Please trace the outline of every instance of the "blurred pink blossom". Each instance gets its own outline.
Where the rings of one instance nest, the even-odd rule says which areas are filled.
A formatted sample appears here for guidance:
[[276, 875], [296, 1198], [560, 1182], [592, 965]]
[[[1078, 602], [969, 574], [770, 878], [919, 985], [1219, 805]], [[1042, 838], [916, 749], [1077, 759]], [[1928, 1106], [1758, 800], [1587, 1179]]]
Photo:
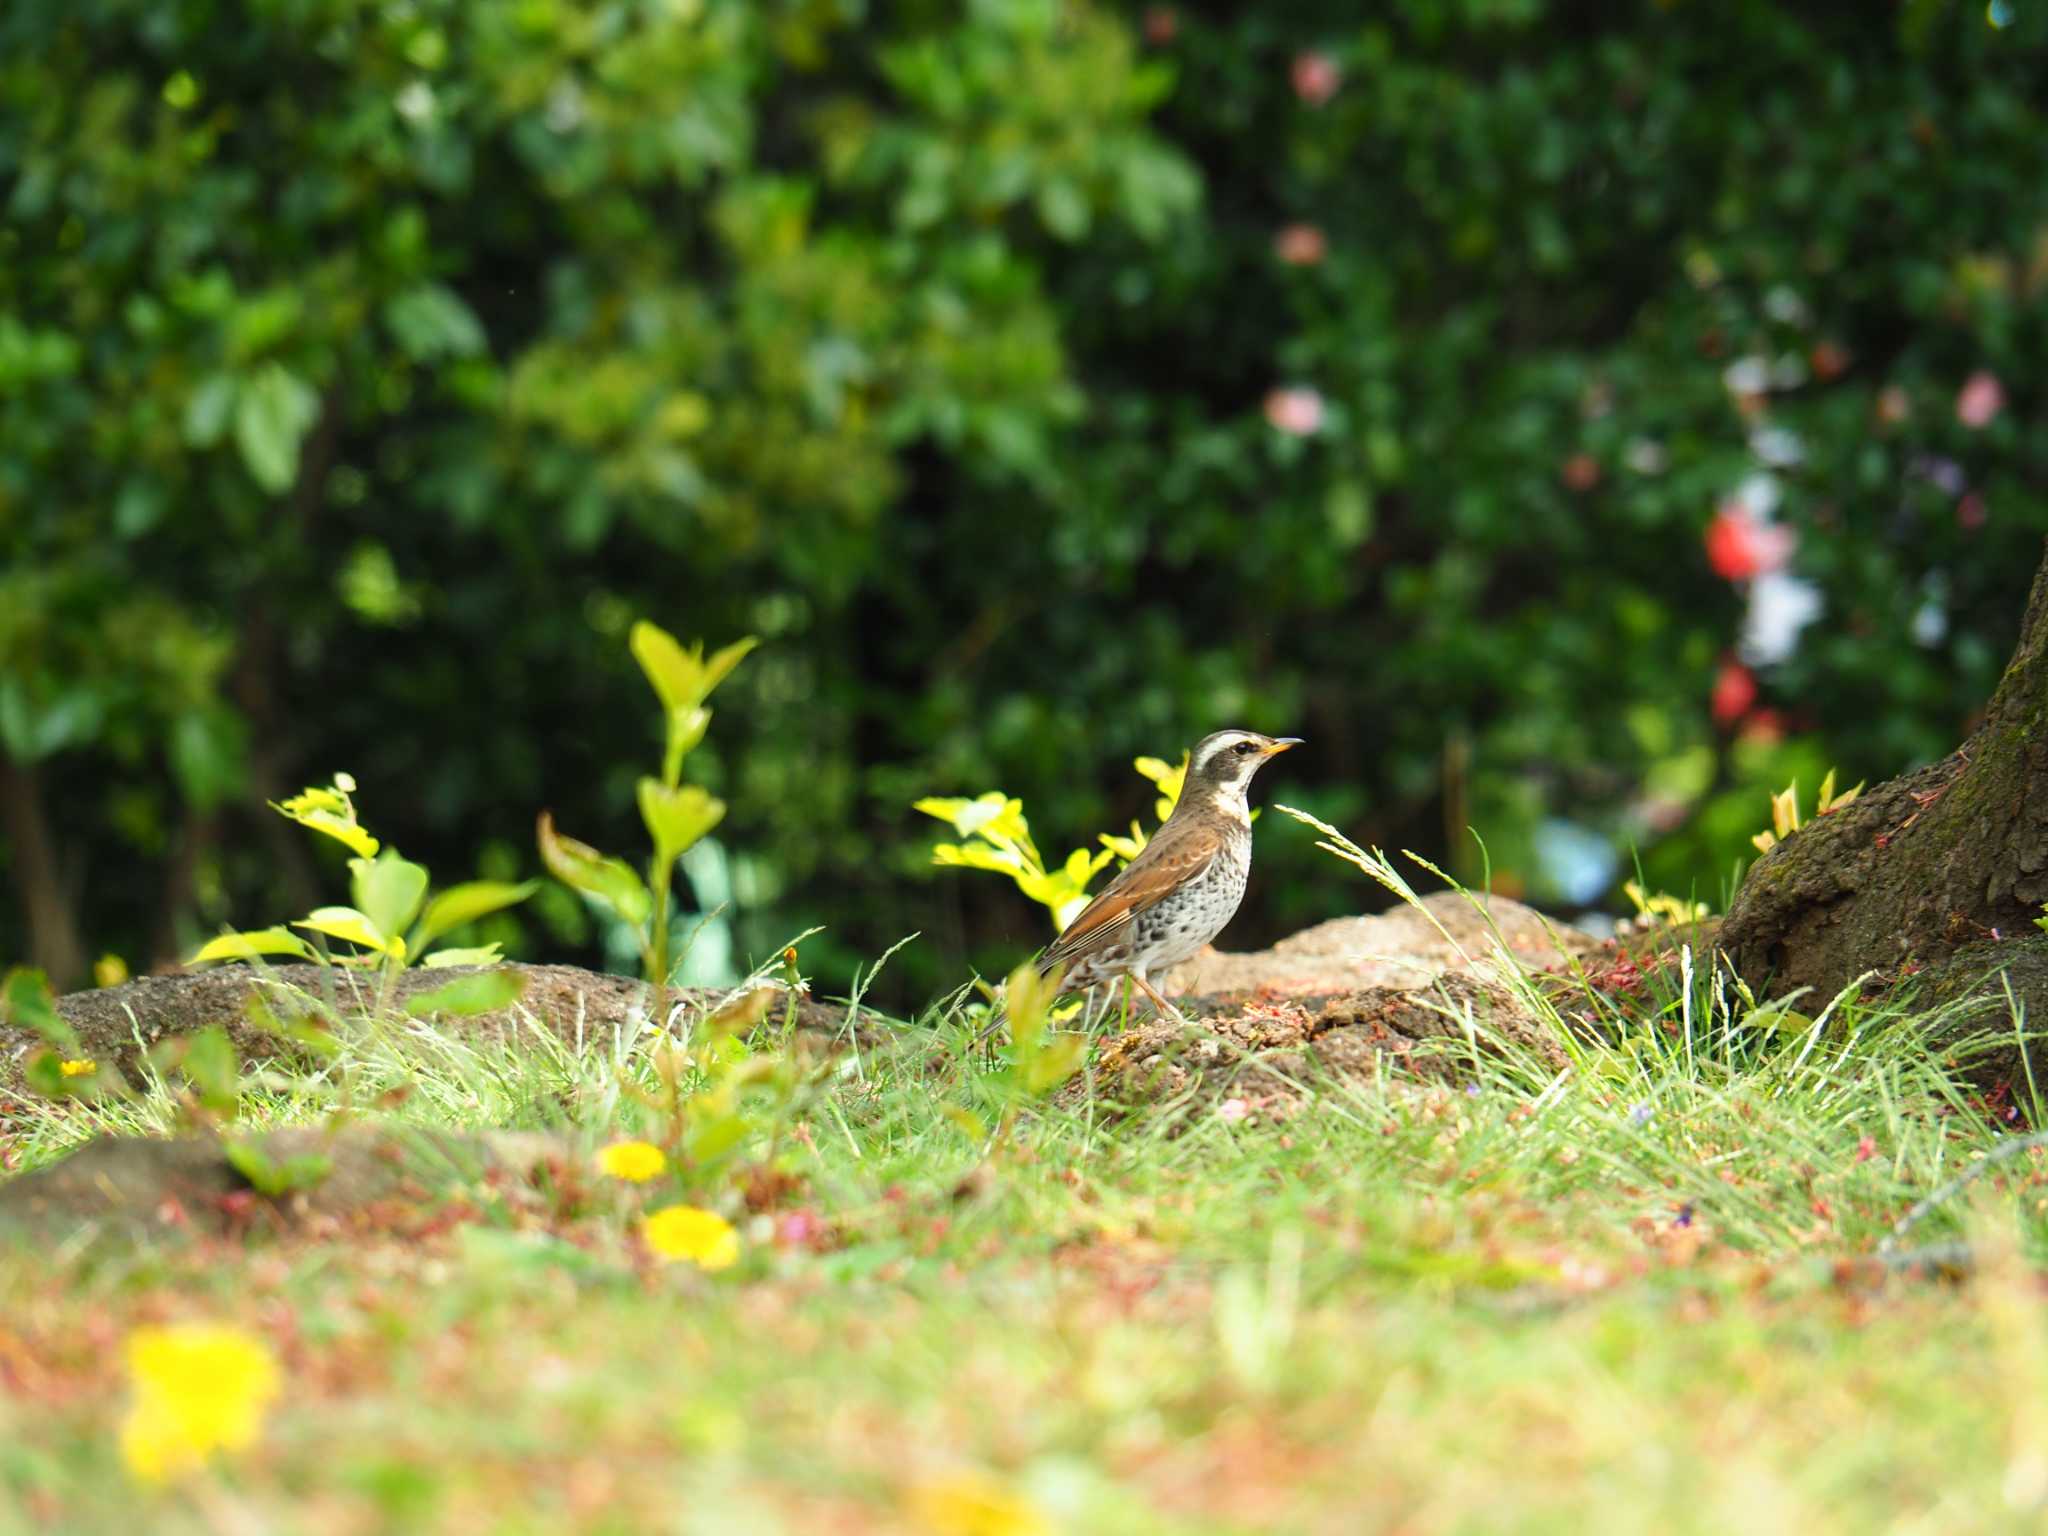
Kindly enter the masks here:
[[1244, 1120], [1250, 1111], [1244, 1098], [1233, 1097], [1224, 1100], [1218, 1106], [1218, 1116], [1227, 1123], [1235, 1123]]
[[1305, 223], [1288, 224], [1275, 236], [1274, 249], [1278, 259], [1287, 264], [1298, 266], [1311, 266], [1320, 264], [1327, 256], [1327, 242], [1323, 231], [1316, 225]]
[[1995, 375], [1981, 368], [1967, 379], [1957, 397], [1955, 410], [1959, 421], [1973, 429], [1981, 429], [1990, 423], [2002, 410], [2005, 402], [2002, 385]]
[[1264, 400], [1264, 412], [1267, 420], [1277, 431], [1299, 437], [1311, 436], [1321, 429], [1325, 416], [1325, 404], [1320, 392], [1308, 386], [1290, 386], [1271, 390]]
[[775, 1240], [778, 1245], [786, 1247], [801, 1247], [817, 1243], [824, 1235], [824, 1226], [816, 1214], [805, 1208], [783, 1213], [777, 1220], [775, 1227]]
[[1974, 532], [1982, 528], [1988, 520], [1988, 509], [1982, 496], [1974, 491], [1961, 498], [1955, 510], [1955, 519], [1959, 527], [1966, 531]]
[[1341, 82], [1341, 68], [1331, 56], [1319, 51], [1308, 51], [1296, 55], [1291, 66], [1291, 82], [1299, 99], [1310, 106], [1321, 106], [1334, 96]]

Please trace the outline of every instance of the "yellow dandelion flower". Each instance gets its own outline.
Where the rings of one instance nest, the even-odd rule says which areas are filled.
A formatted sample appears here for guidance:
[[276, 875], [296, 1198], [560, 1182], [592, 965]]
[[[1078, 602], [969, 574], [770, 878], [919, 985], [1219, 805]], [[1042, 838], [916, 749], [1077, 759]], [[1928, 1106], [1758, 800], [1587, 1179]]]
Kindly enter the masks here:
[[199, 1469], [214, 1452], [246, 1450], [257, 1438], [264, 1413], [280, 1391], [280, 1371], [267, 1345], [246, 1331], [226, 1324], [193, 1323], [137, 1329], [129, 1335], [125, 1349], [134, 1400], [120, 1432], [120, 1450], [130, 1470], [144, 1481], [161, 1483]]
[[643, 1141], [628, 1141], [607, 1146], [599, 1154], [599, 1166], [604, 1175], [633, 1182], [645, 1182], [658, 1176], [666, 1169], [666, 1158], [660, 1148]]
[[911, 1490], [909, 1505], [921, 1527], [936, 1536], [1048, 1536], [1054, 1527], [1030, 1501], [984, 1473], [957, 1473], [925, 1483]]
[[687, 1261], [707, 1271], [725, 1269], [736, 1262], [739, 1254], [739, 1234], [726, 1220], [714, 1212], [696, 1207], [677, 1205], [651, 1213], [642, 1223], [642, 1235], [650, 1250], [664, 1262]]
[[92, 1060], [65, 1060], [60, 1062], [60, 1074], [65, 1077], [72, 1077], [94, 1075], [97, 1071], [97, 1063]]

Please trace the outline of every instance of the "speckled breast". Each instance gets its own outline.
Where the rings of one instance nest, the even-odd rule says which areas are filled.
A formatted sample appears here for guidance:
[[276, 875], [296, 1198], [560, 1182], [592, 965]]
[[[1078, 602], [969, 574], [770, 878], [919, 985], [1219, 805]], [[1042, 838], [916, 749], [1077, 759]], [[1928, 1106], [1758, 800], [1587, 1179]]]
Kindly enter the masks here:
[[1251, 841], [1248, 829], [1229, 838], [1203, 873], [1138, 917], [1133, 947], [1148, 970], [1160, 970], [1187, 959], [1212, 940], [1230, 920], [1240, 904], [1247, 884]]

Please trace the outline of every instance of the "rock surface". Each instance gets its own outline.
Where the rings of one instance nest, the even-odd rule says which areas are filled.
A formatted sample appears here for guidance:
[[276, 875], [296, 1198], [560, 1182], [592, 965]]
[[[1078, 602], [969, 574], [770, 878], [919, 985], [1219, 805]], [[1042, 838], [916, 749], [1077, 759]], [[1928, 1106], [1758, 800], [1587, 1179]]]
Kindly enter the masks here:
[[1229, 1103], [1235, 1118], [1286, 1118], [1300, 1111], [1332, 1080], [1372, 1080], [1384, 1077], [1445, 1084], [1471, 1083], [1485, 1058], [1517, 1060], [1546, 1074], [1564, 1069], [1568, 1060], [1556, 1035], [1507, 988], [1464, 972], [1447, 970], [1421, 986], [1371, 986], [1332, 997], [1225, 1005], [1221, 1012], [1205, 1011], [1186, 1025], [1154, 1018], [1104, 1043], [1088, 1080], [1077, 1079], [1065, 1090], [1069, 1103], [1093, 1090], [1110, 1110], [1161, 1107], [1182, 1115]]
[[1093, 1070], [1094, 1089], [1126, 1107], [1169, 1104], [1182, 1111], [1231, 1100], [1234, 1112], [1284, 1117], [1297, 1111], [1328, 1079], [1371, 1079], [1385, 1074], [1439, 1082], [1469, 1080], [1480, 1056], [1510, 1057], [1552, 1072], [1566, 1065], [1561, 1041], [1500, 978], [1506, 959], [1527, 970], [1557, 967], [1601, 948], [1601, 941], [1504, 896], [1474, 902], [1455, 892], [1442, 892], [1378, 915], [1339, 918], [1305, 930], [1261, 952], [1204, 952], [1177, 971], [1178, 1006], [1194, 1020], [1192, 1027], [1153, 1018], [1105, 1042]]
[[1444, 972], [1466, 972], [1497, 958], [1502, 948], [1527, 967], [1544, 969], [1599, 948], [1600, 941], [1568, 925], [1553, 922], [1526, 905], [1506, 897], [1481, 898], [1479, 907], [1459, 893], [1446, 891], [1424, 897], [1420, 908], [1403, 904], [1379, 915], [1336, 918], [1297, 933], [1264, 951], [1245, 953], [1206, 951], [1179, 969], [1174, 978], [1183, 994], [1208, 998], [1268, 995], [1311, 996], [1369, 987], [1401, 989], [1426, 986]]

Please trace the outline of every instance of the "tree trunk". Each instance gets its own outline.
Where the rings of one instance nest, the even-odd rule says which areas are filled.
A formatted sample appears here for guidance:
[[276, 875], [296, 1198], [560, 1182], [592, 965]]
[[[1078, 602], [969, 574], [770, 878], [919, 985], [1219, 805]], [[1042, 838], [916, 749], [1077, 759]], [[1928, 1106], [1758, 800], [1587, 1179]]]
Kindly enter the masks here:
[[1721, 944], [1749, 984], [1778, 994], [1810, 986], [1809, 1005], [1824, 1001], [1868, 970], [1894, 977], [1940, 971], [1965, 951], [1980, 973], [1995, 966], [2002, 948], [2018, 959], [2022, 941], [2041, 938], [2032, 924], [2048, 900], [2048, 624], [2048, 558], [2044, 558], [2025, 613], [2018, 645], [1978, 730], [1948, 758], [1866, 791], [1859, 799], [1789, 836], [1752, 866], [1721, 929]]
[[28, 925], [30, 962], [45, 971], [54, 987], [61, 991], [80, 983], [87, 969], [86, 952], [71, 899], [64, 887], [57, 851], [50, 832], [35, 768], [0, 752], [0, 808], [13, 851], [12, 880]]

